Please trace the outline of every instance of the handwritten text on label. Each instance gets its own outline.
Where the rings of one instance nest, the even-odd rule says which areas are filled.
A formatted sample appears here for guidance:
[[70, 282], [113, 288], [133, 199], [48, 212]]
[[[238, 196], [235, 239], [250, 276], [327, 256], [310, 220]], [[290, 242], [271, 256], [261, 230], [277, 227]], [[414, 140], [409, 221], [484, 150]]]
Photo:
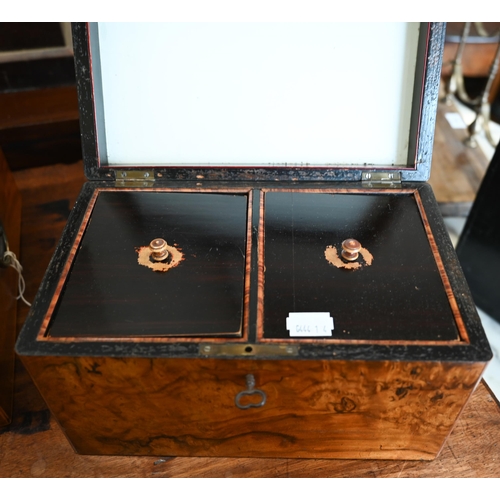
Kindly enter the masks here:
[[332, 332], [334, 328], [334, 323], [330, 313], [317, 313], [305, 312], [303, 313], [289, 313], [289, 315], [286, 319], [286, 327], [291, 337], [317, 337], [332, 336]]

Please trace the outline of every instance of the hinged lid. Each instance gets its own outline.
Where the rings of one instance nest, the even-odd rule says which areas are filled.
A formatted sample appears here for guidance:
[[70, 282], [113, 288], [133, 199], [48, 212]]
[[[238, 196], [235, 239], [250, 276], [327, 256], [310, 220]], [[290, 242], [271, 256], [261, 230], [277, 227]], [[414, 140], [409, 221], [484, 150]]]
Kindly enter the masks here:
[[74, 25], [75, 57], [81, 116], [85, 170], [89, 179], [115, 179], [115, 171], [146, 169], [167, 179], [243, 179], [360, 180], [363, 170], [400, 172], [402, 180], [427, 180], [429, 176], [444, 36], [444, 23], [78, 23]]

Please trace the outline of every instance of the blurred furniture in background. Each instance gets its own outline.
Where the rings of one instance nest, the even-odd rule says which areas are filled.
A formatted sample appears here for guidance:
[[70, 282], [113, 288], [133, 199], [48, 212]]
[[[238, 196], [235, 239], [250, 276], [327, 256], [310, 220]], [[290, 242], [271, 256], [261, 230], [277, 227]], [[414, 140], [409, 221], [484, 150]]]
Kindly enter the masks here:
[[0, 23], [0, 146], [12, 171], [56, 163], [73, 163], [81, 159], [81, 144], [70, 23]]
[[[466, 24], [470, 25], [469, 32], [466, 37], [458, 63], [461, 75], [464, 79], [465, 89], [472, 97], [476, 97], [484, 86], [485, 80], [488, 76], [500, 39], [500, 23], [447, 23], [443, 61], [442, 76], [444, 80], [448, 82], [457, 66], [456, 61]], [[493, 102], [500, 89], [500, 74], [497, 74], [492, 85], [489, 102]]]
[[468, 128], [469, 135], [466, 144], [474, 148], [478, 146], [477, 138], [482, 133], [494, 148], [497, 142], [493, 137], [490, 130], [490, 118], [500, 122], [500, 74], [498, 70], [500, 62], [500, 23], [478, 23], [466, 22], [464, 23], [448, 23], [444, 54], [442, 75], [446, 81], [446, 92], [445, 99], [447, 103], [451, 103], [451, 98], [454, 94], [461, 102], [471, 107], [477, 115]]
[[0, 427], [10, 423], [12, 415], [14, 387], [14, 370], [15, 362], [14, 345], [16, 337], [17, 326], [16, 322], [17, 316], [18, 275], [15, 269], [9, 266], [10, 261], [6, 253], [9, 250], [19, 256], [21, 228], [21, 198], [13, 176], [9, 170], [4, 157], [0, 148]]

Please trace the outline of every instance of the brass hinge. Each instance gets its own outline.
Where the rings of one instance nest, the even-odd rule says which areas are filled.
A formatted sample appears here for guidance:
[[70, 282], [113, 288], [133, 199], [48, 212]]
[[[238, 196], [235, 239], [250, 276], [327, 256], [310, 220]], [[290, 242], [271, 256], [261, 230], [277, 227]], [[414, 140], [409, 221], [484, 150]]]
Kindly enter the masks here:
[[154, 184], [155, 180], [154, 173], [152, 170], [114, 170], [115, 176], [115, 187], [150, 187]]
[[362, 182], [363, 186], [370, 187], [382, 187], [387, 188], [396, 187], [401, 187], [401, 172], [362, 172]]

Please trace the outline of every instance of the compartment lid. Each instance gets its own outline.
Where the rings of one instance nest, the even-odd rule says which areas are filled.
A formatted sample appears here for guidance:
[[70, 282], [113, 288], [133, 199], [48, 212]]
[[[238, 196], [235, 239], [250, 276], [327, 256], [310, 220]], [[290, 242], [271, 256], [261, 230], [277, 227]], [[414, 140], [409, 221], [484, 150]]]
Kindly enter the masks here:
[[88, 179], [114, 178], [117, 169], [150, 170], [154, 175], [174, 179], [287, 179], [360, 180], [363, 171], [390, 170], [400, 172], [403, 180], [427, 180], [429, 176], [444, 36], [444, 23], [78, 23], [73, 26], [85, 169]]

